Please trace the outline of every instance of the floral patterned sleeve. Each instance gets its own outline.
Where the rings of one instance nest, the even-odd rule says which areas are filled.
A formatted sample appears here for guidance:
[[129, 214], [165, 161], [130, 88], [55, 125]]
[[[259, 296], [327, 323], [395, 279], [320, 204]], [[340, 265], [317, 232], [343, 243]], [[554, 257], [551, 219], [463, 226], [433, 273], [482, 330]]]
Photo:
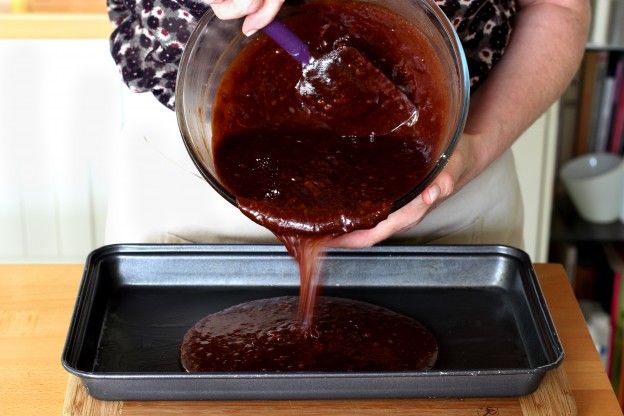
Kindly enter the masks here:
[[[107, 0], [109, 17], [115, 27], [110, 39], [111, 52], [125, 82], [131, 90], [138, 92], [151, 91], [158, 100], [169, 108], [174, 109], [174, 96], [177, 72], [183, 49], [197, 23], [208, 7], [202, 0]], [[515, 0], [435, 0], [453, 24], [462, 42], [467, 58], [473, 93], [483, 81], [490, 70], [502, 56], [511, 36], [516, 8]]]
[[115, 27], [110, 39], [111, 53], [120, 71], [125, 83], [135, 92], [151, 91], [158, 100], [169, 108], [174, 110], [174, 95], [177, 72], [183, 49], [198, 21], [205, 12], [208, 6], [200, 1], [183, 0], [108, 0], [108, 11], [109, 17]]
[[491, 69], [502, 57], [510, 39], [513, 27], [513, 20], [517, 12], [516, 0], [434, 0], [447, 16], [454, 26], [463, 46], [467, 61], [471, 83], [471, 92], [475, 91], [484, 80]]

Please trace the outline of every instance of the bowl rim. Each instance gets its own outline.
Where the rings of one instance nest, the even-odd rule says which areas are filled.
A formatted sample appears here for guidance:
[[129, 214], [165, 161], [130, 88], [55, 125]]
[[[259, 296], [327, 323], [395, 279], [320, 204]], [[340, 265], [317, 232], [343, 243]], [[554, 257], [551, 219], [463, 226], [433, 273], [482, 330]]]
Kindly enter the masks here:
[[[588, 181], [592, 181], [614, 173], [618, 170], [624, 168], [624, 159], [618, 155], [605, 152], [598, 152], [594, 153], [589, 153], [572, 159], [566, 162], [561, 168], [559, 172], [560, 178], [565, 182], [571, 182], [580, 183]], [[601, 171], [592, 171], [592, 169], [587, 169], [588, 161], [594, 159], [608, 163]], [[580, 166], [583, 170], [580, 174], [576, 169]]]
[[[448, 144], [434, 165], [426, 176], [407, 193], [395, 201], [391, 205], [389, 213], [396, 211], [410, 202], [426, 189], [447, 164], [460, 139], [468, 116], [470, 97], [470, 80], [467, 61], [464, 50], [458, 35], [452, 23], [434, 0], [408, 0], [413, 3], [425, 4], [438, 20], [447, 36], [447, 41], [451, 48], [451, 53], [458, 57], [460, 96], [460, 111], [457, 123]], [[184, 144], [195, 166], [206, 181], [219, 195], [238, 208], [238, 204], [235, 196], [221, 185], [219, 181], [203, 164], [193, 148], [186, 119], [183, 116], [183, 99], [184, 95], [183, 88], [179, 88], [186, 75], [191, 52], [197, 41], [202, 29], [212, 20], [217, 18], [212, 9], [208, 8], [191, 34], [181, 57], [176, 81], [175, 102], [175, 110], [179, 128]]]
[[207, 170], [196, 153], [192, 145], [190, 137], [191, 136], [187, 122], [180, 108], [183, 108], [184, 96], [183, 88], [178, 88], [182, 83], [183, 79], [185, 78], [192, 48], [196, 43], [202, 29], [212, 20], [217, 18], [210, 6], [200, 19], [191, 34], [182, 55], [179, 65], [176, 79], [175, 102], [175, 111], [179, 129], [183, 140], [184, 145], [192, 161], [202, 176], [217, 193], [233, 205], [238, 208], [235, 196], [232, 194], [219, 183], [218, 179]]

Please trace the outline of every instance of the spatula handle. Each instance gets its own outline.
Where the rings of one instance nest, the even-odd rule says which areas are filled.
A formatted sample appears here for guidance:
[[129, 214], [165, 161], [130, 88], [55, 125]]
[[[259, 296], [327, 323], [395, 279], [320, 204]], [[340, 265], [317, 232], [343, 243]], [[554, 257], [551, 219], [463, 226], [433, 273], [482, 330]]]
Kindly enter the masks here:
[[280, 21], [275, 20], [263, 28], [263, 32], [267, 35], [283, 48], [286, 52], [303, 65], [310, 63], [311, 57], [309, 50], [306, 44]]

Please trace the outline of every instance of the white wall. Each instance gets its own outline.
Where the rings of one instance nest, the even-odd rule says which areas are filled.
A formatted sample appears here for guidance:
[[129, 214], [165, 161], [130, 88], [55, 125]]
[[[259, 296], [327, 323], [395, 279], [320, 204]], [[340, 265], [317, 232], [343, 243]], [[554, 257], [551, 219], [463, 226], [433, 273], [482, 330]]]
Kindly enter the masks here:
[[524, 211], [524, 230], [525, 250], [531, 257], [534, 262], [547, 262], [553, 187], [556, 145], [556, 136], [558, 104], [555, 104], [526, 131], [516, 142], [512, 147], [516, 164], [522, 194]]
[[106, 204], [107, 166], [112, 142], [120, 130], [121, 122], [122, 85], [108, 50], [108, 40], [0, 40], [0, 53], [2, 63], [0, 67], [0, 262], [32, 262], [83, 261], [89, 250], [101, 243]]

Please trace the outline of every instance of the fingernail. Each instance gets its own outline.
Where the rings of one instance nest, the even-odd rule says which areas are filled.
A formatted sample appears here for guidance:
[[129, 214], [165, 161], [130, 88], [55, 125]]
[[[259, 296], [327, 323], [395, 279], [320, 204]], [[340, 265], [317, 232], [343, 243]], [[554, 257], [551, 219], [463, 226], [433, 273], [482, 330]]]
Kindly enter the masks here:
[[431, 202], [432, 203], [436, 201], [439, 196], [441, 191], [439, 187], [436, 185], [435, 185], [431, 187], [429, 191], [429, 195]]
[[258, 27], [253, 27], [256, 25], [253, 25], [249, 18], [248, 19], [247, 17], [243, 23], [241, 30], [242, 29], [244, 35], [248, 37], [252, 36], [254, 34], [258, 31]]

